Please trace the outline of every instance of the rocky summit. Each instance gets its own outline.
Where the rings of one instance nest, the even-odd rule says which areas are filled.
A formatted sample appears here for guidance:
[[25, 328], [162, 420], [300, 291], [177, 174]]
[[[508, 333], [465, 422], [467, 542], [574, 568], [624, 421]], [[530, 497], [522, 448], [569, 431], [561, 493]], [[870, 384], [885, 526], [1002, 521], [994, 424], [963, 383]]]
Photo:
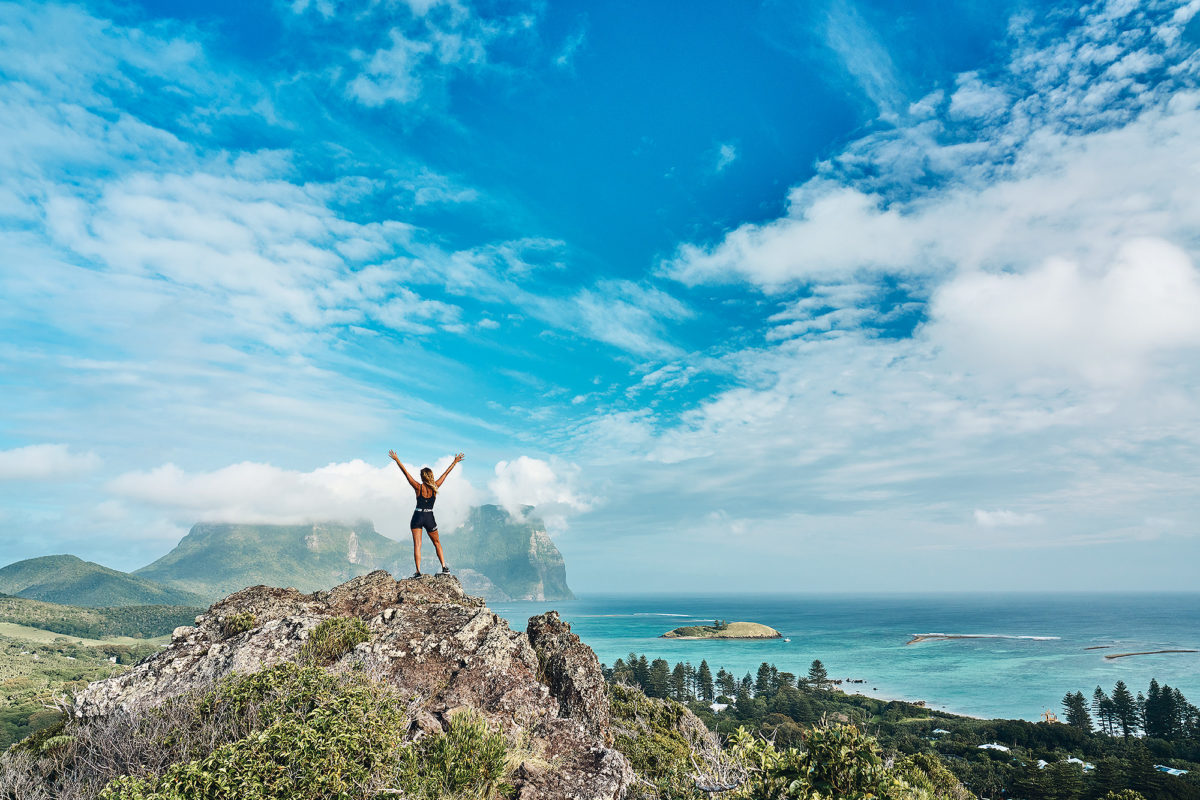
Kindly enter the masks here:
[[516, 797], [526, 800], [607, 800], [623, 797], [636, 778], [624, 754], [613, 748], [603, 676], [595, 656], [553, 612], [531, 619], [528, 634], [513, 630], [478, 598], [468, 596], [454, 577], [432, 576], [397, 581], [385, 571], [375, 571], [326, 591], [304, 594], [296, 590], [256, 586], [236, 593], [213, 605], [193, 626], [178, 628], [168, 648], [122, 675], [91, 684], [77, 695], [73, 711], [80, 720], [110, 717], [158, 705], [167, 698], [207, 687], [229, 676], [248, 674], [299, 658], [313, 631], [326, 619], [351, 617], [362, 620], [368, 632], [364, 640], [326, 666], [331, 672], [362, 672], [381, 678], [418, 702], [410, 735], [415, 738], [448, 730], [452, 714], [473, 709], [510, 742], [520, 742], [520, 762], [512, 776]]

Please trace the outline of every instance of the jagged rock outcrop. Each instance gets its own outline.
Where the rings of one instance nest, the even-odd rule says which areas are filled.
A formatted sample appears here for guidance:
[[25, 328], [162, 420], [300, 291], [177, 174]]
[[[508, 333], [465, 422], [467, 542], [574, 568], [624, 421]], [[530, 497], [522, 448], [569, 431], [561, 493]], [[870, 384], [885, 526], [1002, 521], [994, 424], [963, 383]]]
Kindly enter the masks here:
[[579, 721], [593, 734], [611, 743], [609, 706], [606, 686], [597, 657], [571, 630], [569, 624], [562, 621], [555, 610], [528, 619], [526, 634], [539, 660], [541, 676], [559, 702], [560, 715]]
[[309, 593], [261, 586], [245, 589], [213, 605], [193, 626], [177, 629], [168, 648], [120, 676], [91, 684], [77, 695], [74, 713], [83, 719], [160, 703], [163, 698], [204, 687], [230, 674], [249, 673], [298, 657], [311, 632], [326, 618], [354, 616], [364, 620], [371, 636], [328, 667], [333, 670], [363, 670], [421, 699], [414, 735], [439, 732], [457, 709], [477, 709], [492, 727], [521, 745], [522, 761], [513, 777], [520, 800], [616, 800], [635, 779], [627, 758], [607, 744], [607, 698], [597, 659], [554, 613], [531, 620], [531, 636], [510, 629], [507, 622], [487, 609], [481, 599], [468, 596], [453, 577], [432, 576], [398, 581], [378, 570], [324, 592]]

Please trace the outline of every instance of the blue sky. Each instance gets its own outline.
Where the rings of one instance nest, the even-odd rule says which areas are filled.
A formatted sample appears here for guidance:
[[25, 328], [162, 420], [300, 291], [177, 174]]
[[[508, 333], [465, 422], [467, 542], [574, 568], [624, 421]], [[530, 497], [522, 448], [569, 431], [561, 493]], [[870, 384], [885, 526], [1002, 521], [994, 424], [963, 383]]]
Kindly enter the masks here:
[[383, 533], [402, 538], [410, 501], [385, 455], [393, 447], [415, 467], [469, 454], [439, 506], [447, 529], [475, 502], [538, 505], [580, 590], [794, 590], [1193, 589], [1200, 471], [1200, 2], [891, 4], [866, 2], [637, 4], [298, 1], [290, 3], [0, 4], [0, 562], [61, 551], [131, 570], [165, 553], [194, 521], [370, 518]]

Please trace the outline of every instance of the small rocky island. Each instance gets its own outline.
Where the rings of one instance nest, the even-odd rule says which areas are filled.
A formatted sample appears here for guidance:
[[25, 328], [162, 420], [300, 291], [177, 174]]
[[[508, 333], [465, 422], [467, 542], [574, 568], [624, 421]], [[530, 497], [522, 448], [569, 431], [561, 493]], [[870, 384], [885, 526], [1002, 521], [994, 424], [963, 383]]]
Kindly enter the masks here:
[[782, 638], [782, 633], [768, 626], [757, 623], [740, 621], [736, 622], [728, 622], [721, 620], [715, 620], [713, 625], [705, 626], [684, 626], [664, 633], [660, 638], [677, 639], [771, 639]]

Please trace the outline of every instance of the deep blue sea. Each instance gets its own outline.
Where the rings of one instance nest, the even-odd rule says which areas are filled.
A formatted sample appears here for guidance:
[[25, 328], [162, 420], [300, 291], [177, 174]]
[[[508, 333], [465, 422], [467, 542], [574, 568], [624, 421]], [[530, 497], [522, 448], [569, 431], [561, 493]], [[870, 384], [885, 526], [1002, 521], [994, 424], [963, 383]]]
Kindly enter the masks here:
[[[531, 615], [555, 608], [606, 665], [633, 652], [674, 662], [707, 660], [714, 674], [722, 666], [740, 677], [765, 661], [798, 675], [806, 674], [813, 658], [822, 660], [831, 678], [866, 679], [866, 684], [842, 685], [845, 690], [889, 698], [926, 701], [932, 708], [980, 717], [1038, 719], [1046, 708], [1061, 714], [1061, 699], [1067, 691], [1081, 691], [1089, 698], [1097, 684], [1110, 691], [1117, 680], [1124, 680], [1134, 693], [1145, 691], [1151, 678], [1180, 689], [1192, 703], [1200, 705], [1200, 653], [1151, 655], [1105, 660], [1105, 654], [1135, 651], [1200, 648], [1200, 594], [1059, 594], [1025, 595], [839, 596], [587, 596], [574, 601], [489, 603], [519, 631]], [[777, 629], [791, 641], [680, 641], [657, 638], [666, 631], [686, 624], [710, 624], [713, 619], [760, 622]], [[906, 645], [914, 633], [972, 634], [999, 637], [927, 641]]]

